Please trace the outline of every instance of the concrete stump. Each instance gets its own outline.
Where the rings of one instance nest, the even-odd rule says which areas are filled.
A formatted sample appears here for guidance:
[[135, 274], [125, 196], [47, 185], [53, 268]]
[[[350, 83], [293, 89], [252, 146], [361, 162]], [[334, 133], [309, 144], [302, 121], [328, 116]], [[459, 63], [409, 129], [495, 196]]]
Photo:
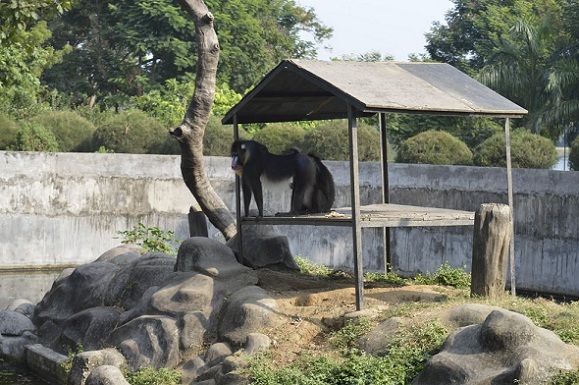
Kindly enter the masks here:
[[489, 203], [481, 205], [475, 214], [472, 260], [471, 296], [481, 296], [496, 297], [502, 295], [505, 289], [507, 267], [509, 259], [509, 245], [511, 237], [510, 224], [510, 210], [508, 205]]

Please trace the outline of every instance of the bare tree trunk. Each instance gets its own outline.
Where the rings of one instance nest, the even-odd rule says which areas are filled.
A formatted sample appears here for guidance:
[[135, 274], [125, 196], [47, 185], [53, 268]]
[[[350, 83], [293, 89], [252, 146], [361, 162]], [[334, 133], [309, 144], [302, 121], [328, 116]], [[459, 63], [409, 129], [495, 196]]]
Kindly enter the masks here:
[[170, 133], [179, 141], [181, 149], [181, 171], [185, 183], [212, 224], [221, 231], [227, 240], [233, 237], [236, 233], [235, 219], [211, 185], [204, 169], [203, 146], [203, 138], [206, 125], [209, 119], [215, 92], [216, 75], [220, 49], [217, 36], [213, 26], [213, 16], [202, 0], [178, 0], [184, 9], [192, 16], [196, 27], [198, 54], [195, 91], [192, 100], [180, 125]]

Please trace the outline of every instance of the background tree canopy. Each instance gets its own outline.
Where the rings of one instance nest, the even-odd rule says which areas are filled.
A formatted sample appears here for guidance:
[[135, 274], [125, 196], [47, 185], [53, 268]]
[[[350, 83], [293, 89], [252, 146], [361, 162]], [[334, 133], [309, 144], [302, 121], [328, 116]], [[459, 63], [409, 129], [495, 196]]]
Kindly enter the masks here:
[[[147, 144], [129, 150], [171, 153], [179, 150], [164, 132], [181, 120], [193, 92], [197, 56], [194, 23], [175, 0], [7, 0], [0, 3], [0, 148], [19, 148], [15, 143], [17, 134], [45, 138], [44, 131], [55, 134], [60, 152], [76, 148], [85, 151], [129, 151], [110, 138], [123, 142], [123, 132], [146, 135], [146, 130], [131, 127], [148, 121], [134, 111], [140, 110], [155, 121], [156, 134], [141, 140]], [[434, 23], [427, 33], [426, 54], [410, 55], [409, 61], [440, 61], [456, 66], [527, 109], [528, 117], [513, 121], [514, 128], [527, 130], [556, 141], [564, 135], [570, 144], [579, 132], [579, 2], [575, 0], [453, 0], [444, 23]], [[289, 57], [316, 58], [316, 47], [331, 36], [332, 30], [318, 19], [314, 10], [299, 6], [295, 0], [204, 0], [215, 17], [215, 26], [221, 47], [216, 96], [208, 132], [206, 154], [226, 154], [230, 130], [220, 126], [219, 118], [282, 59]], [[502, 121], [479, 118], [460, 118], [391, 114], [389, 118], [390, 138], [395, 151], [407, 140], [428, 130], [445, 131], [462, 141], [474, 154], [485, 140], [502, 130]], [[302, 148], [319, 147], [314, 141], [321, 131], [340, 132], [341, 122], [308, 122], [278, 126], [250, 125], [244, 127], [248, 137], [256, 137], [278, 149], [289, 147], [303, 140]], [[85, 122], [82, 136], [91, 131], [93, 136], [84, 140], [89, 146], [75, 147], [64, 142], [63, 133], [74, 129], [79, 121]], [[331, 59], [367, 61], [392, 60], [382, 53], [389, 47], [376, 47], [368, 52]], [[107, 136], [101, 135], [112, 123], [131, 126]], [[369, 139], [376, 135], [377, 119], [366, 119]], [[21, 140], [21, 147], [36, 142]], [[367, 149], [371, 155], [375, 149], [371, 143]], [[336, 150], [326, 158], [339, 157]], [[122, 119], [131, 114], [140, 119]]]

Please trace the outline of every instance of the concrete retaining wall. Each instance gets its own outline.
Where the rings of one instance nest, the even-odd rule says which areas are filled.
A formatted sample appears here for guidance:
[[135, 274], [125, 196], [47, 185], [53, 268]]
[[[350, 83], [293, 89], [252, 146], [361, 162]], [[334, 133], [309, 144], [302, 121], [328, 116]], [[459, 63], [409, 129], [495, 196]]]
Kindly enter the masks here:
[[[101, 253], [119, 243], [118, 231], [129, 229], [139, 222], [175, 231], [182, 240], [188, 236], [186, 213], [194, 200], [180, 178], [179, 157], [154, 155], [0, 152], [0, 268], [83, 263], [93, 260]], [[541, 170], [514, 170], [517, 266], [518, 286], [526, 289], [574, 295], [579, 295], [579, 198], [579, 173]], [[453, 166], [435, 166], [391, 164], [391, 201], [397, 203], [472, 210], [485, 202], [506, 202], [506, 177], [503, 169]], [[393, 263], [396, 270], [405, 274], [432, 271], [445, 261], [469, 269], [472, 243], [472, 227], [455, 228], [397, 229], [393, 231]], [[351, 247], [351, 232], [347, 229], [293, 226], [284, 226], [279, 229], [288, 235], [293, 252], [319, 263], [343, 267], [352, 266]], [[207, 157], [206, 168], [215, 189], [230, 208], [234, 208], [234, 180], [227, 158]], [[360, 169], [362, 203], [378, 202], [380, 194], [379, 164], [363, 163]], [[364, 263], [367, 269], [383, 269], [381, 230], [367, 229], [363, 233]], [[327, 162], [337, 184], [337, 206], [349, 205], [349, 171], [347, 162]], [[265, 209], [272, 213], [288, 209], [290, 194], [287, 183], [265, 188]], [[219, 234], [211, 227], [210, 236], [220, 238]]]

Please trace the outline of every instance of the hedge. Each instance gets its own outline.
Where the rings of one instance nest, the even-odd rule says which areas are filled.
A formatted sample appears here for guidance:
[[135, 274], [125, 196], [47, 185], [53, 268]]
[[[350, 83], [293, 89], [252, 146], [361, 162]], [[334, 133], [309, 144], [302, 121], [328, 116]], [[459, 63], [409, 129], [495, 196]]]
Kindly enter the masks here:
[[49, 111], [41, 114], [33, 118], [32, 121], [52, 131], [59, 145], [60, 151], [67, 152], [77, 151], [82, 152], [92, 151], [93, 147], [91, 142], [96, 127], [84, 117], [73, 111]]
[[450, 165], [471, 165], [473, 162], [473, 154], [466, 144], [459, 139], [444, 131], [429, 130], [416, 135], [404, 141], [400, 146], [397, 156], [397, 161], [403, 163], [433, 164]]
[[[524, 168], [549, 169], [557, 162], [557, 155], [556, 148], [552, 141], [546, 138], [528, 131], [520, 129], [512, 132], [511, 139], [511, 159], [513, 168]], [[494, 167], [506, 167], [506, 161], [505, 139], [503, 133], [497, 133], [486, 140], [475, 149], [474, 163], [479, 166]]]

